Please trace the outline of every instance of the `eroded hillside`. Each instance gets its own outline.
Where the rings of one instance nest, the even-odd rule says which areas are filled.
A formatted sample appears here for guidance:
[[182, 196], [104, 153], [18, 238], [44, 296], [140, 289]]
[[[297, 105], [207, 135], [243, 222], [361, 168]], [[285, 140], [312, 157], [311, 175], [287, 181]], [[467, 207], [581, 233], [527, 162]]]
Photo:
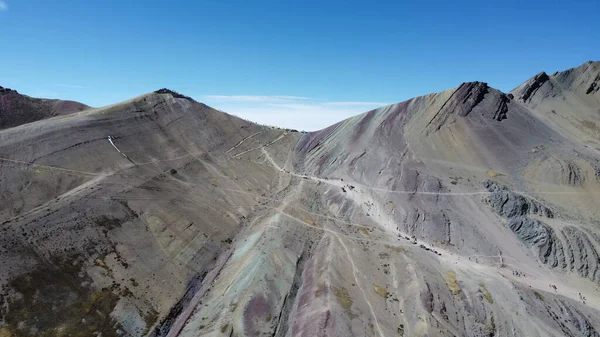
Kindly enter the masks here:
[[50, 335], [77, 336], [410, 336], [598, 336], [600, 328], [599, 262], [600, 148], [600, 63], [593, 62], [550, 76], [542, 72], [508, 94], [480, 82], [464, 83], [456, 88], [370, 111], [316, 132], [305, 134], [256, 125], [213, 109], [169, 90], [161, 90], [115, 105], [0, 131], [0, 215], [2, 221], [0, 281], [3, 285], [0, 332], [10, 336]]

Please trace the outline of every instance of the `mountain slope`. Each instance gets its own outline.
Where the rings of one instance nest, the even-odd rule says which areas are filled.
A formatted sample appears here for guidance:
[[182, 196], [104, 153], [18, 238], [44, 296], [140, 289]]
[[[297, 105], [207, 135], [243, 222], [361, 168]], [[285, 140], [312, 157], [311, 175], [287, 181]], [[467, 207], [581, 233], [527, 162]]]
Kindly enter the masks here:
[[257, 125], [223, 113], [164, 88], [115, 105], [58, 118], [52, 118], [0, 131], [0, 152], [2, 240], [0, 277], [5, 304], [0, 311], [7, 335], [64, 335], [201, 336], [597, 336], [600, 330], [599, 261], [600, 150], [594, 125], [600, 117], [597, 61], [549, 76], [541, 73], [509, 93], [503, 93], [481, 82], [464, 83], [457, 88], [415, 98], [347, 119], [321, 131], [303, 134]]
[[19, 94], [17, 91], [6, 88], [0, 87], [0, 129], [8, 128], [54, 116], [69, 114], [89, 109], [87, 105], [78, 102], [53, 99], [46, 99], [34, 98]]
[[[374, 222], [373, 226], [425, 242], [444, 255], [430, 272], [418, 271], [413, 278], [425, 299], [413, 298], [401, 312], [421, 313], [421, 319], [428, 323], [420, 330], [415, 316], [407, 320], [411, 333], [427, 333], [431, 335], [483, 336], [494, 321], [496, 335], [516, 330], [518, 335], [595, 335], [596, 323], [588, 323], [592, 328], [566, 327], [552, 317], [562, 316], [564, 296], [579, 300], [578, 292], [594, 294], [598, 280], [598, 208], [600, 197], [598, 150], [572, 141], [581, 135], [574, 131], [570, 134], [539, 117], [541, 112], [519, 99], [476, 82], [463, 84], [456, 89], [417, 98], [351, 118], [333, 127], [303, 138], [299, 146], [304, 169], [314, 175], [342, 179], [346, 189], [338, 192], [340, 215], [356, 214], [347, 220], [357, 223], [365, 221]], [[524, 293], [535, 295], [530, 286], [540, 294], [547, 289], [544, 314], [534, 315]], [[376, 265], [378, 258], [371, 259], [357, 275], [370, 275], [362, 281], [367, 285], [376, 271], [366, 266]], [[410, 254], [408, 265], [425, 270], [422, 254]], [[569, 94], [566, 104], [581, 106], [597, 98], [580, 102], [575, 95]], [[390, 313], [378, 312], [374, 316], [384, 316], [383, 322], [393, 322], [400, 311]], [[362, 317], [369, 317], [370, 301], [377, 301], [377, 295], [365, 299]], [[406, 287], [394, 289], [397, 297], [415, 292]], [[391, 324], [382, 329], [381, 335], [393, 335], [394, 328]], [[381, 266], [398, 262], [393, 259], [381, 261]], [[547, 286], [560, 283], [559, 292]], [[583, 308], [570, 301], [576, 313]], [[386, 281], [398, 288], [394, 277]], [[384, 255], [385, 249], [368, 248]], [[459, 313], [457, 317], [448, 317], [448, 312]], [[499, 321], [512, 323], [501, 327]], [[554, 299], [556, 291], [563, 296]], [[404, 264], [396, 273], [407, 268]], [[596, 313], [589, 315], [597, 320]]]
[[600, 103], [600, 62], [593, 62], [589, 61], [579, 67], [556, 73], [550, 76], [543, 72], [537, 75], [512, 91], [516, 98], [535, 112], [537, 117], [553, 126], [556, 131], [566, 135], [574, 141], [598, 148], [600, 147], [600, 112], [598, 107]]
[[[120, 104], [73, 115], [36, 122], [0, 132], [0, 153], [3, 227], [0, 278], [25, 296], [17, 298], [12, 290], [6, 293], [11, 310], [1, 312], [13, 331], [23, 318], [27, 327], [21, 334], [37, 331], [55, 334], [62, 328], [67, 333], [89, 335], [96, 330], [111, 337], [116, 329], [109, 314], [114, 308], [120, 329], [136, 335], [164, 317], [184, 294], [188, 285], [193, 287], [216, 263], [216, 258], [224, 253], [252, 210], [256, 198], [242, 193], [267, 193], [276, 187], [276, 172], [253, 163], [235, 159], [237, 153], [279, 139], [272, 147], [289, 148], [296, 136], [285, 131], [262, 127], [216, 111], [201, 104], [166, 93], [151, 93]], [[70, 317], [74, 319], [38, 320], [33, 315]], [[45, 307], [26, 313], [39, 301], [57, 309], [50, 311]], [[81, 323], [80, 310], [85, 310], [86, 323]], [[230, 156], [221, 155], [231, 149]], [[96, 309], [97, 316], [88, 317]]]

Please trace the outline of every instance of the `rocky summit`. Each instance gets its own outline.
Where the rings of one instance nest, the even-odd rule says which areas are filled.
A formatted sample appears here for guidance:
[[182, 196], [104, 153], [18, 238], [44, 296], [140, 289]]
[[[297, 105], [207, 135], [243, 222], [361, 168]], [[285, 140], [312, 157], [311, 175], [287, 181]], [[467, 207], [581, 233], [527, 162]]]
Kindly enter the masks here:
[[590, 62], [556, 74], [539, 73], [510, 92], [504, 93], [481, 82], [462, 83], [458, 87], [369, 111], [316, 132], [304, 133], [259, 125], [219, 111], [169, 89], [162, 89], [107, 107], [91, 108], [76, 102], [36, 99], [0, 87], [0, 336], [170, 336], [386, 336], [600, 336], [600, 62]]

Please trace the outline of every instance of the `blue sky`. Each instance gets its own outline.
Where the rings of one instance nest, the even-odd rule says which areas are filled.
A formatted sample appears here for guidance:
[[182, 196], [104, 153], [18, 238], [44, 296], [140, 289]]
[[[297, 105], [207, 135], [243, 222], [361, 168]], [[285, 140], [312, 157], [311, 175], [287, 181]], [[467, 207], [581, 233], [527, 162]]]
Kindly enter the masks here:
[[483, 81], [506, 92], [540, 71], [552, 72], [576, 66], [588, 60], [600, 60], [600, 38], [597, 25], [600, 0], [576, 1], [436, 1], [240, 1], [90, 1], [0, 0], [0, 84], [32, 96], [78, 100], [92, 106], [108, 105], [166, 86], [217, 108], [263, 123], [308, 130], [318, 129], [344, 118], [378, 106], [454, 87], [465, 81]]

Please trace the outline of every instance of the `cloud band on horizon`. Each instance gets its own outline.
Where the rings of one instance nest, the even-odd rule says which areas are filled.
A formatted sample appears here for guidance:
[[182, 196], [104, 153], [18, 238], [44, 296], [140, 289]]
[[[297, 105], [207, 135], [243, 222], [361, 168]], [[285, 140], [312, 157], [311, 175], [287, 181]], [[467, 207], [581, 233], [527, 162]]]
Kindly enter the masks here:
[[332, 101], [299, 96], [271, 95], [200, 95], [201, 101], [218, 109], [261, 124], [311, 131], [321, 129], [349, 117], [390, 104], [385, 102], [337, 101]]

